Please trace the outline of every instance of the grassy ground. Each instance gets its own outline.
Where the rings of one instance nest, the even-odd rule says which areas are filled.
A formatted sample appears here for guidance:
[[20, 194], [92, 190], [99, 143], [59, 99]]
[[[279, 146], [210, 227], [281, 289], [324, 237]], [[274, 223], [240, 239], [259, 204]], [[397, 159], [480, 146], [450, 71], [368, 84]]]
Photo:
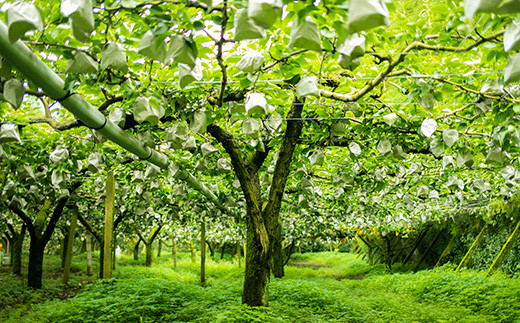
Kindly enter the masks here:
[[113, 279], [91, 283], [94, 279], [84, 275], [84, 256], [75, 257], [71, 285], [64, 288], [59, 282], [58, 258], [47, 258], [43, 291], [29, 291], [21, 286], [22, 280], [0, 271], [0, 322], [246, 322], [520, 322], [520, 280], [499, 275], [484, 279], [482, 272], [467, 270], [455, 274], [450, 266], [411, 274], [398, 266], [393, 274], [385, 274], [383, 266], [370, 266], [349, 253], [295, 254], [286, 268], [286, 277], [279, 279], [272, 278], [270, 288], [270, 306], [266, 309], [252, 309], [242, 305], [240, 301], [243, 279], [243, 266], [240, 270], [236, 261], [207, 261], [207, 283], [205, 289], [199, 285], [199, 265], [190, 263], [189, 254], [181, 254], [178, 269], [173, 268], [173, 260], [170, 255], [158, 258], [153, 268], [147, 268], [125, 256], [119, 261]]

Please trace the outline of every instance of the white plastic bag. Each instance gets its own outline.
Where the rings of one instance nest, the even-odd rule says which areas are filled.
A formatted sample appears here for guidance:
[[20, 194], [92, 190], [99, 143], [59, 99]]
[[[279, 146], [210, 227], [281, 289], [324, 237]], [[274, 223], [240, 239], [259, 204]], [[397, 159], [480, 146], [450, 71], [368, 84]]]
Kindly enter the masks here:
[[138, 49], [138, 53], [142, 55], [161, 62], [165, 62], [167, 57], [168, 52], [166, 43], [162, 39], [158, 39], [151, 30], [144, 34], [140, 41]]
[[150, 98], [142, 96], [139, 96], [134, 102], [133, 106], [133, 110], [134, 118], [137, 122], [141, 123], [146, 121], [151, 123], [157, 125], [162, 117], [163, 117], [165, 113], [165, 109], [155, 100], [150, 100]]
[[318, 81], [316, 76], [310, 76], [306, 75], [301, 77], [300, 81], [296, 84], [296, 96], [300, 99], [303, 97], [310, 96], [319, 97], [320, 95], [318, 87]]
[[267, 29], [271, 27], [281, 15], [283, 4], [283, 0], [249, 0], [248, 7], [248, 16], [253, 20], [255, 24], [265, 29]]
[[389, 24], [389, 12], [383, 0], [349, 0], [349, 8], [347, 24], [350, 33], [355, 33], [374, 28], [380, 26]]
[[248, 115], [257, 114], [266, 114], [269, 109], [268, 106], [264, 93], [251, 92], [247, 94], [247, 95], [245, 103], [245, 108], [246, 112]]
[[69, 18], [70, 23], [74, 37], [78, 40], [82, 42], [86, 42], [91, 34], [95, 29], [95, 22], [93, 13], [92, 2], [91, 0], [62, 0], [60, 9], [63, 16]]
[[118, 43], [113, 42], [108, 44], [102, 52], [101, 65], [102, 69], [110, 68], [124, 72], [126, 72], [128, 69], [126, 58], [126, 52], [122, 45]]
[[169, 43], [169, 48], [168, 57], [173, 57], [176, 63], [181, 63], [186, 64], [190, 66], [190, 71], [195, 65], [198, 52], [195, 42], [191, 39], [186, 37], [177, 35], [172, 37]]
[[6, 13], [6, 17], [8, 30], [9, 41], [14, 42], [24, 36], [27, 31], [34, 30], [43, 31], [43, 24], [40, 13], [36, 7], [32, 3], [20, 1], [12, 3]]
[[234, 17], [234, 23], [235, 31], [234, 40], [237, 41], [248, 39], [265, 38], [265, 30], [259, 26], [255, 24], [253, 20], [249, 17], [247, 9], [238, 9]]
[[265, 62], [265, 60], [262, 54], [255, 50], [248, 50], [241, 60], [237, 63], [236, 67], [241, 70], [248, 73], [254, 73], [258, 71], [262, 66]]
[[320, 32], [318, 27], [316, 23], [311, 17], [307, 16], [302, 22], [297, 19], [295, 19], [292, 24], [290, 44], [289, 42], [289, 48], [301, 48], [311, 50], [318, 52], [322, 51]]
[[179, 84], [181, 88], [182, 89], [183, 89], [187, 86], [194, 81], [199, 81], [201, 80], [203, 76], [202, 71], [200, 64], [196, 64], [195, 67], [191, 68], [188, 64], [180, 63], [178, 64], [179, 74]]
[[98, 63], [91, 57], [87, 54], [81, 51], [77, 51], [74, 56], [74, 59], [68, 61], [66, 66], [65, 73], [76, 74], [74, 73], [80, 74], [97, 73], [98, 69]]
[[18, 126], [15, 124], [5, 123], [7, 124], [2, 124], [0, 128], [0, 143], [3, 143], [17, 141], [21, 143], [21, 142], [18, 130]]

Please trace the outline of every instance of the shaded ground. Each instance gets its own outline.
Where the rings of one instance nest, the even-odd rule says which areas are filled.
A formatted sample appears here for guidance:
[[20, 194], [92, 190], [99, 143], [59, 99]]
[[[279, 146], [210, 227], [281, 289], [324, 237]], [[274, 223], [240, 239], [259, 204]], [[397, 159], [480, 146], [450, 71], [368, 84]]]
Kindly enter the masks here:
[[384, 274], [384, 266], [370, 266], [352, 254], [328, 253], [295, 254], [287, 267], [285, 278], [271, 280], [269, 295], [269, 308], [250, 308], [241, 304], [244, 267], [238, 268], [237, 261], [207, 261], [207, 288], [200, 287], [200, 263], [191, 263], [189, 253], [179, 255], [178, 267], [174, 269], [172, 256], [157, 257], [152, 268], [144, 267], [144, 259], [137, 262], [126, 256], [119, 262], [114, 274], [115, 279], [98, 281], [91, 285], [84, 274], [84, 260], [81, 256], [74, 258], [71, 286], [64, 287], [60, 282], [59, 257], [46, 259], [44, 289], [40, 291], [26, 290], [19, 279], [5, 274], [5, 270], [0, 270], [0, 303], [4, 306], [0, 311], [0, 322], [222, 322], [423, 322], [515, 322], [520, 316], [520, 279], [497, 275], [486, 279], [482, 272], [467, 270], [455, 273], [450, 266], [413, 273], [404, 268], [395, 274]]

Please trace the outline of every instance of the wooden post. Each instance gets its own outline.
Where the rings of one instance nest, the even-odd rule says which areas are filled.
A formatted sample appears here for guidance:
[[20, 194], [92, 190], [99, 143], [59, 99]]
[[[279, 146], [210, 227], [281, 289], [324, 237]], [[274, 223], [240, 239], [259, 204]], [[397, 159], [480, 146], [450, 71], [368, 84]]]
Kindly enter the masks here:
[[501, 264], [508, 253], [510, 251], [520, 235], [520, 221], [519, 221], [516, 226], [514, 230], [502, 248], [500, 252], [486, 273], [486, 277], [490, 275], [496, 270], [498, 269]]
[[201, 284], [204, 288], [206, 280], [205, 273], [206, 249], [206, 242], [205, 237], [206, 231], [205, 222], [203, 218], [201, 221], [201, 239], [200, 243], [201, 249], [201, 256], [200, 254], [201, 262]]
[[113, 222], [114, 205], [115, 195], [115, 183], [114, 174], [113, 170], [110, 170], [107, 175], [106, 188], [106, 199], [105, 218], [104, 241], [104, 246], [103, 275], [102, 279], [107, 279], [111, 278], [112, 270], [112, 244]]
[[238, 263], [238, 267], [241, 268], [241, 244], [239, 241], [237, 244], [237, 251]]
[[92, 246], [91, 237], [89, 232], [86, 232], [86, 238], [85, 236], [86, 242], [86, 246], [87, 266], [87, 274], [88, 276], [92, 276], [93, 272], [92, 271]]
[[413, 246], [412, 249], [407, 256], [403, 262], [403, 265], [406, 265], [413, 255], [413, 254], [423, 239], [430, 228], [431, 227], [428, 227], [424, 229], [419, 236], [419, 237], [416, 242]]
[[226, 246], [226, 243], [224, 243], [222, 244], [221, 253], [220, 260], [223, 260], [224, 258]]
[[78, 209], [76, 205], [73, 208], [72, 216], [71, 216], [69, 232], [68, 237], [68, 241], [66, 245], [67, 247], [65, 253], [65, 259], [62, 280], [62, 284], [67, 284], [69, 279], [73, 246], [74, 242], [74, 238], [77, 225]]
[[461, 233], [457, 232], [452, 237], [449, 243], [439, 258], [437, 262], [434, 267], [435, 268], [439, 266], [440, 266], [442, 260], [449, 254], [457, 239], [460, 237]]
[[444, 227], [442, 227], [437, 233], [433, 241], [432, 242], [423, 254], [413, 269], [414, 272], [417, 271], [417, 270], [421, 263], [424, 259], [429, 253], [433, 247], [437, 242], [439, 239], [441, 235], [441, 233]]
[[177, 242], [174, 238], [172, 243], [173, 245], [173, 252], [174, 264], [174, 268], [177, 268]]
[[189, 243], [190, 248], [191, 252], [191, 261], [192, 263], [196, 263], [196, 252], [195, 247], [192, 240], [190, 240]]
[[484, 234], [486, 232], [488, 225], [486, 224], [482, 229], [470, 248], [455, 271], [459, 271], [461, 268], [465, 267], [478, 247], [482, 240], [483, 240]]

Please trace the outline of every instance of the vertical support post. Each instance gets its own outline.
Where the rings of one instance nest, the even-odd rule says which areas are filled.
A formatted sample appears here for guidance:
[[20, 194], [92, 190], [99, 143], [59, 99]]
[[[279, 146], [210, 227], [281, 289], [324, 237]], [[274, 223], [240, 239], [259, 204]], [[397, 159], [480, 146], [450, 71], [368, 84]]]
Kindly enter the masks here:
[[412, 257], [415, 251], [419, 245], [422, 241], [426, 234], [430, 228], [431, 227], [428, 227], [424, 229], [419, 236], [419, 237], [413, 246], [411, 250], [403, 262], [403, 266], [404, 264], [405, 266]]
[[85, 236], [86, 242], [86, 247], [87, 267], [87, 276], [91, 276], [93, 275], [92, 268], [92, 245], [91, 236], [89, 232], [86, 232], [86, 238]]
[[520, 221], [519, 221], [516, 226], [514, 230], [502, 248], [500, 252], [486, 273], [486, 277], [490, 275], [496, 270], [497, 270], [503, 261], [509, 251], [510, 251], [520, 235]]
[[174, 238], [172, 243], [173, 245], [173, 252], [174, 264], [174, 268], [177, 268], [177, 242], [175, 238]]
[[424, 259], [430, 252], [434, 245], [436, 244], [440, 237], [443, 229], [443, 226], [437, 233], [434, 239], [427, 249], [423, 254], [413, 269], [414, 272], [417, 271], [421, 263]]
[[71, 216], [69, 232], [68, 237], [68, 241], [66, 245], [65, 258], [63, 273], [62, 282], [63, 284], [67, 284], [69, 279], [73, 246], [74, 242], [74, 238], [77, 225], [78, 211], [76, 204], [73, 208], [72, 216]]
[[434, 267], [435, 268], [439, 266], [440, 266], [441, 262], [451, 251], [457, 239], [460, 237], [461, 233], [457, 232], [452, 237], [449, 243], [439, 258], [437, 262]]
[[237, 244], [237, 251], [238, 263], [238, 267], [241, 268], [241, 244], [239, 241]]
[[112, 270], [112, 244], [113, 222], [114, 205], [115, 195], [115, 183], [114, 174], [113, 170], [110, 170], [107, 175], [106, 188], [106, 199], [105, 218], [104, 241], [104, 246], [103, 277], [101, 278], [106, 279], [111, 278]]
[[201, 261], [201, 284], [204, 288], [206, 282], [205, 271], [206, 251], [206, 237], [205, 239], [206, 232], [206, 228], [204, 219], [201, 219], [201, 224], [200, 222], [201, 228], [201, 239], [200, 243], [201, 249], [201, 257], [200, 255]]
[[481, 242], [488, 227], [486, 223], [468, 251], [455, 271], [459, 271], [461, 268], [465, 267], [478, 247]]

